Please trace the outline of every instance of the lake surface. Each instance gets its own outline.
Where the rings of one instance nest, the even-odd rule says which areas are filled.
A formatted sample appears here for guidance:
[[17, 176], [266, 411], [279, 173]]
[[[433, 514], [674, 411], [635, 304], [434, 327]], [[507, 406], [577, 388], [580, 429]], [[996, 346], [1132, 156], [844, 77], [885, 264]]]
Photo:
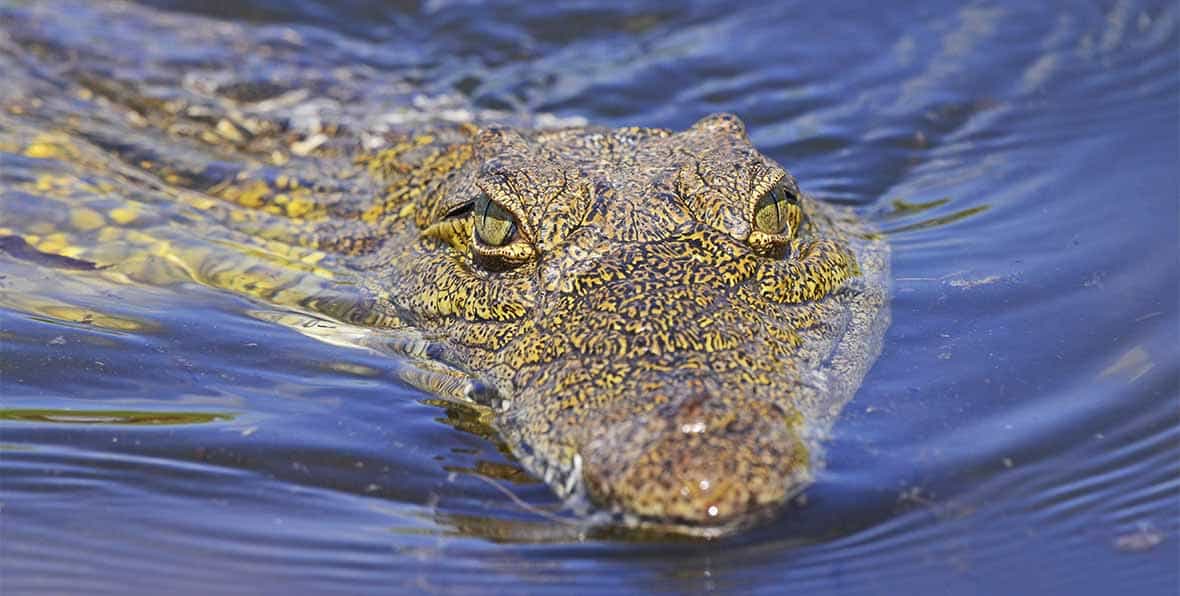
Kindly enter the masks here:
[[[325, 343], [269, 321], [269, 303], [195, 283], [113, 283], [108, 275], [0, 252], [0, 592], [29, 593], [171, 593], [568, 592], [570, 582], [587, 591], [1010, 594], [1175, 594], [1180, 583], [1180, 15], [1176, 2], [760, 3], [482, 3], [404, 0], [88, 3], [0, 1], [0, 229], [53, 211], [54, 199], [36, 189], [47, 157], [18, 152], [30, 136], [67, 128], [70, 109], [87, 122], [106, 122], [70, 84], [79, 68], [147, 84], [163, 96], [198, 93], [209, 82], [278, 81], [307, 93], [303, 101], [343, 122], [405, 121], [418, 112], [507, 113], [513, 118], [683, 128], [712, 111], [739, 113], [759, 148], [791, 170], [808, 192], [856, 208], [887, 234], [893, 247], [892, 323], [881, 357], [835, 427], [818, 481], [777, 520], [729, 538], [703, 542], [579, 530], [546, 486], [524, 474], [472, 413], [449, 408], [396, 380], [387, 357]], [[114, 179], [104, 191], [152, 205], [166, 200], [157, 190]], [[34, 120], [11, 108], [35, 96], [63, 120]], [[134, 134], [124, 120], [110, 119], [112, 131]]]

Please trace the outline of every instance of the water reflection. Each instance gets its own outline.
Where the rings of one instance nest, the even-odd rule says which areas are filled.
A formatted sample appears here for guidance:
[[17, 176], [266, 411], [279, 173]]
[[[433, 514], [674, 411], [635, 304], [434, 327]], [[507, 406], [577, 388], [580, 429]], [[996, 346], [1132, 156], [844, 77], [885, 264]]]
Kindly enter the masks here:
[[233, 420], [235, 415], [227, 413], [145, 411], [93, 410], [17, 409], [0, 408], [0, 420], [27, 422], [35, 422], [86, 425], [180, 425], [202, 424]]

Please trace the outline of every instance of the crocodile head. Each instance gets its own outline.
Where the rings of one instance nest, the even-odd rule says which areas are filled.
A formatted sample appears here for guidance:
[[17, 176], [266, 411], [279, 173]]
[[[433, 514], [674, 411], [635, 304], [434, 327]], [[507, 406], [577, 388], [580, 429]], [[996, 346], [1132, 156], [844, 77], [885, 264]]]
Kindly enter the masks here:
[[[714, 115], [681, 132], [642, 128], [582, 128], [544, 132], [485, 129], [474, 134], [463, 162], [436, 187], [414, 223], [421, 241], [384, 257], [395, 266], [389, 301], [400, 315], [437, 334], [473, 374], [492, 382], [504, 400], [494, 423], [519, 459], [563, 495], [579, 497], [637, 523], [706, 534], [742, 526], [777, 508], [812, 478], [814, 435], [858, 383], [866, 365], [840, 351], [856, 321], [859, 243], [853, 217], [802, 195], [792, 175], [753, 148], [740, 121], [731, 115]], [[871, 361], [876, 351], [865, 345], [859, 360]]]

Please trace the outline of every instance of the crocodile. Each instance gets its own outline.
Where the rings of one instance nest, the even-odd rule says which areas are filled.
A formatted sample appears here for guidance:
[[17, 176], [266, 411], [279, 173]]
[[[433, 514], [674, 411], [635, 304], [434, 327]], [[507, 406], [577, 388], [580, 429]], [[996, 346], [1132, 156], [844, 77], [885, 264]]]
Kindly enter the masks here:
[[374, 133], [321, 122], [308, 131], [257, 107], [271, 101], [307, 102], [289, 92], [241, 83], [219, 87], [200, 100], [107, 75], [101, 68], [78, 67], [57, 76], [72, 91], [61, 101], [31, 92], [0, 97], [0, 156], [33, 164], [42, 176], [0, 183], [0, 250], [17, 259], [42, 254], [48, 267], [67, 259], [81, 273], [159, 285], [193, 280], [316, 317], [331, 328], [353, 330], [353, 344], [390, 353], [414, 364], [399, 371], [407, 382], [482, 412], [518, 462], [579, 511], [602, 513], [626, 525], [710, 536], [745, 528], [774, 514], [813, 481], [822, 461], [821, 442], [877, 357], [888, 320], [889, 247], [852, 209], [825, 203], [802, 191], [793, 174], [754, 147], [739, 117], [713, 114], [680, 131], [639, 127], [525, 126], [487, 120], [418, 122]]

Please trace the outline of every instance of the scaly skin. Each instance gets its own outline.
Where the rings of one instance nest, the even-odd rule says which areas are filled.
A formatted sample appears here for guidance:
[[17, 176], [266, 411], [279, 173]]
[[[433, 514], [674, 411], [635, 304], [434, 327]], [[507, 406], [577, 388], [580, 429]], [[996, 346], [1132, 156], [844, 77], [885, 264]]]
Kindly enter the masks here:
[[[849, 211], [827, 206], [799, 192], [793, 176], [752, 147], [741, 122], [731, 115], [709, 116], [683, 132], [644, 128], [535, 130], [438, 124], [412, 133], [384, 136], [379, 150], [365, 151], [347, 131], [325, 130], [315, 140], [263, 119], [198, 111], [181, 102], [153, 102], [138, 90], [79, 74], [80, 101], [127, 111], [137, 130], [116, 138], [108, 123], [71, 119], [30, 99], [9, 101], [0, 122], [0, 150], [47, 162], [44, 175], [2, 195], [0, 236], [19, 238], [38, 250], [94, 263], [102, 271], [157, 285], [189, 278], [279, 304], [292, 304], [398, 334], [410, 331], [435, 346], [430, 354], [489, 386], [478, 397], [502, 438], [525, 467], [573, 502], [587, 502], [635, 524], [698, 534], [714, 534], [744, 526], [775, 510], [814, 477], [818, 443], [877, 355], [887, 318], [888, 247]], [[152, 205], [109, 191], [115, 180], [172, 202]], [[768, 226], [760, 223], [757, 207], [768, 193], [780, 193]], [[177, 153], [163, 158], [152, 150], [164, 136]]]
[[[721, 115], [704, 119], [682, 134], [653, 129], [581, 129], [536, 133], [492, 129], [473, 135], [469, 159], [444, 176], [436, 189], [420, 197], [407, 218], [391, 220], [388, 236], [413, 241], [383, 243], [366, 285], [383, 296], [378, 308], [446, 339], [454, 360], [494, 384], [505, 403], [495, 425], [523, 463], [564, 495], [578, 495], [639, 522], [695, 531], [739, 526], [778, 506], [812, 478], [814, 434], [847, 397], [876, 353], [883, 310], [884, 246], [848, 215], [802, 196], [783, 251], [768, 250], [753, 223], [755, 203], [776, 183], [796, 185], [788, 173], [753, 149], [736, 117]], [[513, 214], [520, 228], [512, 259], [488, 258], [472, 231], [478, 215], [446, 218], [482, 193]], [[856, 284], [861, 267], [875, 287]], [[826, 363], [841, 349], [856, 355]]]

